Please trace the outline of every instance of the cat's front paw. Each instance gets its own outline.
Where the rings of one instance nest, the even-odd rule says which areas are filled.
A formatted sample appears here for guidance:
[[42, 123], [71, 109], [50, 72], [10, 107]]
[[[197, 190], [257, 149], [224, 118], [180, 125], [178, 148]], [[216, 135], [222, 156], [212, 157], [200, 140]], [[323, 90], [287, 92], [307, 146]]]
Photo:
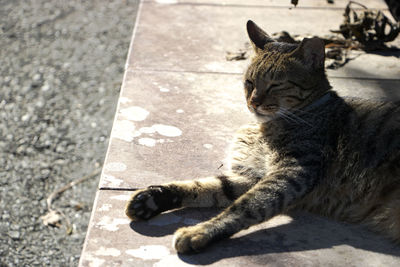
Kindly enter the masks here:
[[209, 227], [204, 226], [203, 224], [199, 224], [199, 225], [188, 227], [181, 228], [176, 231], [174, 235], [173, 244], [178, 253], [185, 253], [198, 252], [205, 248], [213, 239], [212, 234]]
[[125, 208], [125, 212], [128, 217], [133, 220], [147, 220], [159, 214], [164, 211], [178, 207], [180, 204], [180, 200], [179, 196], [173, 194], [171, 190], [163, 186], [151, 186], [143, 190], [139, 190], [132, 195]]

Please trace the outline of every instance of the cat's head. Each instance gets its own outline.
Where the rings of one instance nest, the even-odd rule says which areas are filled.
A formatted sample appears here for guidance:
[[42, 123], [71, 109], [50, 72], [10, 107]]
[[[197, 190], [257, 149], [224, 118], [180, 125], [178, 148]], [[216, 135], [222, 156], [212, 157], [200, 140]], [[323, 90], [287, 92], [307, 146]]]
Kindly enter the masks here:
[[244, 85], [248, 108], [252, 112], [262, 121], [268, 121], [286, 111], [301, 109], [314, 101], [330, 88], [325, 74], [324, 67], [325, 54], [323, 41], [317, 38], [308, 39], [306, 38], [299, 44], [276, 42], [252, 21], [247, 21], [247, 30], [250, 40], [255, 52], [255, 55], [245, 74], [244, 81]]

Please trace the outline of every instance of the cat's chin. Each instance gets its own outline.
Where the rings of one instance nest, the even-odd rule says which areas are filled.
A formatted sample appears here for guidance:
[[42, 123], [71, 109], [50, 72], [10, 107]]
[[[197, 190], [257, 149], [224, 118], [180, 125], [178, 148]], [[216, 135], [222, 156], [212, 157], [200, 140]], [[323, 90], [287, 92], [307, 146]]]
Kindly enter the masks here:
[[264, 115], [255, 113], [255, 116], [258, 122], [261, 123], [266, 123], [273, 120], [276, 117], [273, 115]]

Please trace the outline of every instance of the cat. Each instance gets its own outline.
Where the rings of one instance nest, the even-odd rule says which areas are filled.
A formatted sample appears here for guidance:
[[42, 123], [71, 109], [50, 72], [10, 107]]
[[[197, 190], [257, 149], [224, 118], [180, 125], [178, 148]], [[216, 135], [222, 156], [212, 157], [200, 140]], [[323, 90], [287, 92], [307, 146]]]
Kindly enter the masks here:
[[400, 103], [376, 102], [369, 100], [341, 98], [331, 87], [324, 70], [325, 51], [323, 41], [317, 38], [305, 39], [299, 44], [276, 42], [251, 20], [247, 21], [247, 31], [255, 53], [244, 76], [244, 90], [248, 108], [259, 122], [242, 127], [235, 137], [230, 157], [231, 169], [222, 175], [189, 181], [179, 181], [149, 187], [135, 192], [127, 203], [125, 213], [131, 220], [147, 220], [165, 211], [183, 207], [225, 207], [223, 211], [214, 218], [193, 226], [180, 228], [174, 234], [174, 247], [180, 253], [199, 252], [213, 242], [228, 237], [244, 229], [267, 220], [278, 214], [294, 210], [302, 210], [348, 222], [365, 224], [395, 241], [400, 242]]

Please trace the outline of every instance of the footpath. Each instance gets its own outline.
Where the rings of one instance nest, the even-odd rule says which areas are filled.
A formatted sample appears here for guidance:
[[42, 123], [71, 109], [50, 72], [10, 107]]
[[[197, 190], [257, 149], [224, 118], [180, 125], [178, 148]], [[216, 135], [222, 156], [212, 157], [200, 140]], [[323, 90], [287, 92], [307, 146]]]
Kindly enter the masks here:
[[[230, 140], [235, 131], [243, 124], [254, 120], [246, 109], [242, 85], [242, 74], [249, 61], [226, 61], [225, 56], [227, 51], [238, 51], [247, 43], [246, 23], [249, 18], [269, 33], [279, 32], [284, 30], [294, 34], [327, 35], [330, 29], [337, 29], [343, 19], [342, 14], [347, 1], [336, 0], [332, 6], [325, 1], [301, 0], [296, 8], [291, 7], [289, 0], [214, 1], [210, 0], [160, 0], [141, 2], [127, 60], [126, 69], [107, 154], [79, 266], [190, 266], [194, 265], [225, 266], [400, 266], [400, 249], [392, 243], [360, 226], [345, 224], [308, 214], [295, 214], [278, 216], [267, 222], [250, 228], [212, 246], [200, 254], [186, 255], [177, 255], [172, 246], [172, 235], [179, 227], [196, 224], [215, 215], [218, 211], [206, 209], [186, 209], [163, 214], [147, 222], [131, 223], [124, 213], [124, 205], [134, 190], [174, 180], [187, 180], [221, 173], [227, 166], [225, 160]], [[343, 67], [336, 70], [329, 70], [328, 75], [335, 90], [344, 96], [400, 100], [400, 53], [394, 52], [389, 55], [368, 54], [362, 53]], [[367, 0], [362, 3], [371, 8], [388, 9], [383, 1]], [[399, 37], [394, 43], [400, 48]]]

